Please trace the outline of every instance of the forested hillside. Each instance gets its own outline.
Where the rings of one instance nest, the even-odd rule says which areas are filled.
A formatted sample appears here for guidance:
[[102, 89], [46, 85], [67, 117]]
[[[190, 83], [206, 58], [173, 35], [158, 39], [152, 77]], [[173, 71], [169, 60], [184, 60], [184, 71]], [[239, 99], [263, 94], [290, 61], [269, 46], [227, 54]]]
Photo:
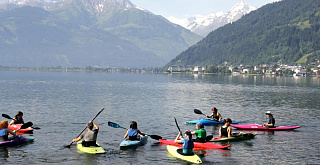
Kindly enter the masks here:
[[320, 0], [283, 0], [283, 1], [266, 5], [257, 10], [246, 15], [236, 22], [224, 26], [212, 32], [205, 38], [182, 53], [165, 66], [168, 66], [177, 64], [182, 65], [199, 65], [222, 64], [226, 62], [231, 65], [244, 64], [248, 65], [271, 64], [280, 60], [284, 63], [293, 64], [298, 62], [302, 63], [309, 62], [314, 62], [320, 59]]

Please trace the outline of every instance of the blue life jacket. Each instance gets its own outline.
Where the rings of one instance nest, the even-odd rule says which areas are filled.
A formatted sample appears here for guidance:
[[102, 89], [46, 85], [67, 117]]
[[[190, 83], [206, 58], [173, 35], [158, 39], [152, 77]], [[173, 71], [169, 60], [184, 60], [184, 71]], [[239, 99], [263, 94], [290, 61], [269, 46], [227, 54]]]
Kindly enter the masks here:
[[6, 132], [7, 128], [3, 128], [5, 129], [1, 129], [0, 132], [0, 137], [7, 135], [6, 134]]
[[183, 149], [193, 149], [194, 148], [194, 144], [192, 139], [184, 139], [182, 138], [181, 140], [183, 144]]
[[138, 137], [138, 129], [129, 129], [128, 132], [129, 140], [139, 140]]

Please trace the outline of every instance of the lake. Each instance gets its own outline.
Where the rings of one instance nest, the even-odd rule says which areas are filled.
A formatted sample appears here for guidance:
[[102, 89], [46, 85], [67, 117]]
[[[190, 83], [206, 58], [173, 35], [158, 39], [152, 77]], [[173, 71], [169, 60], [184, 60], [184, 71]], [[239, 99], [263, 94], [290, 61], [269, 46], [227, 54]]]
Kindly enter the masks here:
[[[174, 139], [179, 133], [174, 121], [175, 116], [181, 129], [195, 131], [195, 125], [185, 125], [186, 121], [199, 119], [204, 116], [194, 113], [193, 109], [198, 109], [206, 114], [210, 114], [212, 106], [216, 107], [221, 114], [223, 118], [230, 118], [243, 124], [261, 124], [267, 121], [265, 111], [272, 111], [276, 120], [276, 125], [301, 125], [299, 129], [292, 131], [259, 131], [254, 139], [244, 141], [230, 142], [231, 146], [230, 150], [209, 150], [204, 153], [203, 164], [320, 164], [320, 78], [312, 77], [303, 78], [297, 77], [247, 76], [242, 75], [234, 76], [181, 74], [166, 74], [110, 73], [19, 71], [0, 71], [0, 94], [1, 113], [7, 114], [13, 117], [18, 111], [24, 112], [24, 120], [33, 122], [35, 127], [42, 128], [27, 136], [32, 136], [36, 138], [34, 142], [26, 145], [16, 147], [0, 148], [0, 164], [189, 164], [183, 161], [169, 156], [164, 145], [159, 145], [156, 140], [149, 138], [146, 145], [134, 149], [120, 150], [119, 146], [126, 131], [125, 129], [109, 127], [107, 123], [111, 121], [128, 128], [131, 120], [137, 121], [140, 130], [149, 134], [155, 134], [167, 139]], [[94, 121], [100, 128], [97, 141], [107, 152], [106, 154], [92, 155], [77, 152], [76, 144], [72, 145], [70, 149], [62, 147], [69, 144], [86, 127], [86, 123], [94, 117], [102, 108], [106, 108]], [[218, 126], [206, 126], [207, 133], [218, 137]]]

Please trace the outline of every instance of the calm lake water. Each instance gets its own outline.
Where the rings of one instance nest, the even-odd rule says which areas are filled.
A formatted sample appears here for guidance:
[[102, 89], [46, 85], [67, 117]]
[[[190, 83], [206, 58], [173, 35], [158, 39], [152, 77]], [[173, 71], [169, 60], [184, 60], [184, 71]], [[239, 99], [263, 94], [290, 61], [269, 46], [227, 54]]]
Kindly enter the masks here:
[[[266, 123], [265, 111], [272, 111], [276, 120], [276, 125], [302, 125], [299, 129], [292, 131], [268, 132], [260, 130], [255, 138], [247, 141], [230, 142], [231, 150], [208, 150], [202, 159], [204, 164], [320, 164], [320, 78], [310, 77], [306, 78], [259, 76], [230, 76], [175, 74], [137, 74], [115, 73], [55, 72], [25, 71], [0, 71], [0, 111], [11, 116], [15, 115], [18, 111], [24, 111], [24, 121], [32, 121], [36, 127], [42, 128], [29, 135], [36, 137], [35, 142], [22, 146], [6, 148], [0, 148], [0, 164], [189, 164], [181, 160], [168, 156], [166, 146], [158, 145], [156, 140], [149, 138], [147, 144], [136, 149], [120, 150], [119, 145], [125, 133], [125, 129], [108, 127], [107, 121], [112, 121], [124, 127], [129, 127], [129, 122], [133, 120], [137, 121], [140, 130], [149, 134], [155, 134], [167, 139], [174, 139], [178, 132], [174, 120], [175, 116], [182, 130], [195, 130], [195, 125], [186, 125], [185, 121], [200, 119], [202, 116], [194, 113], [193, 109], [198, 108], [204, 113], [209, 114], [213, 106], [217, 107], [224, 118], [230, 118], [243, 124]], [[106, 108], [94, 121], [100, 128], [98, 141], [106, 150], [108, 154], [93, 155], [78, 153], [75, 144], [69, 149], [63, 147], [71, 142], [85, 127], [87, 122], [93, 118], [102, 108]], [[218, 127], [206, 126], [207, 133], [217, 135]]]

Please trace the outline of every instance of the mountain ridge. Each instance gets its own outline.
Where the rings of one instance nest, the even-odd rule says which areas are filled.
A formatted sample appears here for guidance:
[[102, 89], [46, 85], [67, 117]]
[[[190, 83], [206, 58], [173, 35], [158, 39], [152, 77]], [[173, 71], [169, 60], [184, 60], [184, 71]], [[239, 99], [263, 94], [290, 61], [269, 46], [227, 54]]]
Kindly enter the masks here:
[[287, 64], [294, 64], [305, 58], [304, 62], [318, 62], [320, 58], [320, 13], [319, 11], [320, 5], [319, 1], [313, 0], [284, 0], [266, 5], [246, 15], [237, 21], [223, 26], [212, 32], [206, 37], [196, 44], [187, 49], [165, 66], [167, 67], [173, 65], [198, 65], [202, 66], [213, 65], [223, 65], [227, 62], [230, 65], [237, 65], [241, 64], [246, 65], [273, 64], [280, 61]]
[[244, 15], [249, 13], [257, 8], [250, 6], [242, 0], [241, 0], [231, 8], [228, 12], [224, 13], [222, 12], [212, 13], [206, 16], [202, 16], [200, 15], [192, 17], [185, 19], [177, 19], [173, 17], [168, 17], [167, 19], [172, 22], [176, 24], [178, 24], [188, 29], [197, 34], [205, 37], [207, 35], [212, 31], [228, 23], [234, 22], [235, 21], [239, 19]]
[[130, 5], [129, 0], [98, 0], [93, 2], [86, 0], [69, 0], [64, 2], [48, 3], [28, 2], [27, 5], [19, 5], [9, 4], [0, 6], [0, 48], [0, 65], [9, 66], [61, 66], [63, 67], [68, 66], [84, 67], [88, 66], [115, 67], [160, 67], [164, 65], [184, 50], [201, 39], [201, 37], [187, 30], [168, 21], [162, 17], [155, 15], [148, 11], [137, 8], [133, 5]]

